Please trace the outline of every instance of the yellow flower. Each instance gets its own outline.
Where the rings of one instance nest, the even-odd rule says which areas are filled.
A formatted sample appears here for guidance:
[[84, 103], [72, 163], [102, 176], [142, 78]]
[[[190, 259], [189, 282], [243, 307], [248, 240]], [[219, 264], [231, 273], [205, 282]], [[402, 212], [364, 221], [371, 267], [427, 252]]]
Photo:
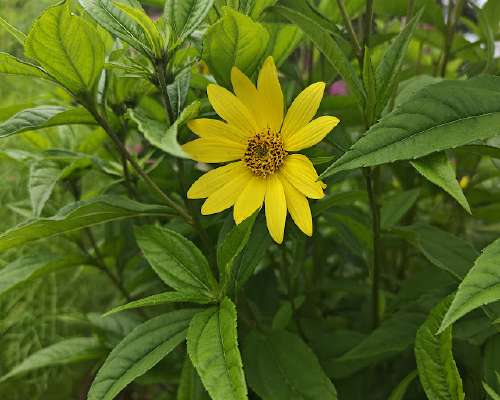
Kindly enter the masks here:
[[284, 117], [284, 100], [275, 65], [272, 57], [268, 57], [260, 70], [256, 87], [247, 76], [234, 66], [231, 72], [231, 80], [235, 94], [219, 86], [212, 84], [207, 87], [208, 98], [215, 111], [224, 121], [203, 118], [190, 121], [187, 125], [199, 138], [185, 144], [182, 149], [195, 160], [206, 163], [230, 163], [207, 172], [192, 185], [187, 194], [190, 199], [207, 198], [201, 209], [203, 215], [218, 213], [234, 205], [234, 220], [238, 224], [251, 215], [265, 203], [265, 212], [268, 230], [276, 243], [282, 243], [283, 239], [287, 210], [298, 227], [307, 235], [312, 236], [312, 217], [307, 198], [318, 199], [323, 197], [325, 185], [318, 179], [318, 175], [310, 160], [302, 154], [290, 154], [315, 145], [320, 141], [340, 122], [336, 117], [324, 116], [312, 120], [321, 102], [325, 86], [323, 82], [312, 84], [298, 95]]

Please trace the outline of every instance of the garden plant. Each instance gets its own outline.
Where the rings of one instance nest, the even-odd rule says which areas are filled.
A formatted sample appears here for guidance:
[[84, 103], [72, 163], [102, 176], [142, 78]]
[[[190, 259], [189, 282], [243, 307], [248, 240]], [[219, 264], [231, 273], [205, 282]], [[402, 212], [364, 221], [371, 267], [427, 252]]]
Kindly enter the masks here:
[[0, 13], [0, 400], [253, 400], [500, 400], [500, 0], [62, 0], [1, 0]]

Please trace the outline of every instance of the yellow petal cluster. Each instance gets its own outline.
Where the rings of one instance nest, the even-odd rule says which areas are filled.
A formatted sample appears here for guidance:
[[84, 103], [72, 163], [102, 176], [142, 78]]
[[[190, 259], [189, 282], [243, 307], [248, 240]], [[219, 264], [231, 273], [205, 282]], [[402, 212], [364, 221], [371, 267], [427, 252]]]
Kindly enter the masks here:
[[284, 99], [273, 58], [268, 57], [261, 68], [256, 85], [236, 67], [232, 68], [231, 78], [234, 94], [222, 87], [212, 84], [207, 87], [208, 98], [213, 108], [223, 121], [203, 118], [190, 121], [187, 126], [200, 138], [184, 144], [183, 149], [194, 160], [206, 163], [230, 163], [209, 171], [198, 179], [188, 191], [188, 198], [195, 199], [206, 198], [201, 210], [203, 215], [214, 214], [234, 206], [234, 220], [238, 224], [251, 215], [264, 204], [267, 226], [272, 237], [278, 244], [283, 241], [286, 218], [288, 212], [297, 226], [307, 235], [312, 236], [312, 219], [308, 198], [319, 199], [323, 197], [325, 185], [318, 179], [318, 175], [311, 161], [305, 155], [294, 153], [319, 143], [340, 121], [335, 117], [325, 116], [314, 119], [324, 93], [325, 84], [321, 82], [310, 85], [297, 96], [285, 114]]

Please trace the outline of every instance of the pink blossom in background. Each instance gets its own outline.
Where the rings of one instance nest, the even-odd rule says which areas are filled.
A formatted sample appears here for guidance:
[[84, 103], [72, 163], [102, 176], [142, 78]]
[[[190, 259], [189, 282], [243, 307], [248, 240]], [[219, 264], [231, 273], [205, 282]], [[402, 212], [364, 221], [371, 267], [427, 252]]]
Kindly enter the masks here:
[[347, 86], [345, 82], [346, 81], [340, 80], [339, 81], [335, 81], [329, 88], [328, 90], [328, 94], [332, 96], [343, 96], [347, 95]]
[[127, 145], [127, 150], [131, 153], [138, 155], [143, 152], [143, 148], [142, 144], [138, 143], [139, 144]]

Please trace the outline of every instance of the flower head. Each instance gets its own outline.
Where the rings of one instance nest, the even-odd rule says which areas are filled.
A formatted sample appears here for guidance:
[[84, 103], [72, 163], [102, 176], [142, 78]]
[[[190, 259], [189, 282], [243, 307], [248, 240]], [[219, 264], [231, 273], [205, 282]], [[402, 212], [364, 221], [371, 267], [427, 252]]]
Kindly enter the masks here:
[[197, 161], [208, 163], [231, 163], [209, 171], [198, 179], [188, 191], [188, 198], [206, 198], [201, 210], [204, 215], [213, 214], [234, 206], [234, 220], [238, 224], [251, 215], [265, 203], [265, 212], [268, 229], [273, 239], [280, 244], [283, 240], [287, 210], [298, 227], [307, 235], [312, 236], [312, 216], [307, 198], [318, 199], [323, 197], [325, 185], [318, 179], [318, 175], [310, 160], [302, 154], [294, 153], [317, 144], [338, 124], [339, 119], [329, 116], [323, 116], [312, 120], [317, 111], [325, 89], [324, 82], [312, 84], [298, 95], [284, 116], [284, 100], [275, 65], [272, 57], [268, 57], [261, 68], [256, 86], [237, 67], [232, 68], [231, 77], [234, 93], [214, 84], [207, 87], [208, 98], [215, 111], [224, 121], [212, 119], [196, 119], [189, 122], [188, 126], [199, 138], [183, 145], [184, 151]]

